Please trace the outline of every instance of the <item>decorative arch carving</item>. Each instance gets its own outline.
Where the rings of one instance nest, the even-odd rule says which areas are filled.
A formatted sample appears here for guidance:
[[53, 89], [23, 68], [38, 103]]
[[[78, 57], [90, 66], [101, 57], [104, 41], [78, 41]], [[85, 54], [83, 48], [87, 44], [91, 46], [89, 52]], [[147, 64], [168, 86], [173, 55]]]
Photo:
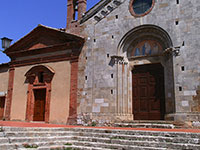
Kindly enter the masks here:
[[121, 40], [118, 46], [118, 49], [122, 51], [123, 53], [126, 52], [127, 52], [127, 56], [128, 58], [132, 56], [132, 52], [135, 46], [144, 41], [153, 41], [157, 43], [164, 50], [168, 48], [171, 48], [173, 45], [172, 41], [169, 35], [165, 30], [158, 26], [152, 25], [141, 25], [143, 26], [139, 26], [133, 29], [126, 34], [124, 36]]
[[33, 120], [34, 112], [34, 102], [35, 104], [34, 95], [34, 90], [45, 89], [46, 91], [45, 108], [45, 117], [44, 121], [47, 123], [49, 122], [50, 106], [51, 87], [51, 82], [55, 73], [53, 69], [47, 66], [42, 65], [38, 65], [31, 68], [25, 75], [26, 77], [26, 81], [24, 82], [28, 83], [27, 100], [26, 118], [26, 121], [35, 121]]

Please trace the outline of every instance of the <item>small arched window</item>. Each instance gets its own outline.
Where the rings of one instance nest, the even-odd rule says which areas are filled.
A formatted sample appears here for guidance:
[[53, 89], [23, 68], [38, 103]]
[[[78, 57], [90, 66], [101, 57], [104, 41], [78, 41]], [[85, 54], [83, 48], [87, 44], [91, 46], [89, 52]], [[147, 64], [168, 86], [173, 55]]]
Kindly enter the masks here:
[[44, 72], [39, 72], [38, 77], [39, 83], [44, 83]]
[[157, 41], [153, 40], [147, 40], [143, 41], [139, 43], [134, 47], [132, 51], [131, 56], [145, 56], [154, 55], [158, 55], [162, 53], [162, 48], [161, 46]]

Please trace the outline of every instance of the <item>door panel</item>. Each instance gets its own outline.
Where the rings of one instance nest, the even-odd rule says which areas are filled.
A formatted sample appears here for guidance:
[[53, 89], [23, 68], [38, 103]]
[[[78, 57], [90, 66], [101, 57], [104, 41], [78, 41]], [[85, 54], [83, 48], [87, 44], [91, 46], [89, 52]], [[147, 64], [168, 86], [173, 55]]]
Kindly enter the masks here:
[[35, 100], [34, 103], [35, 101], [34, 108], [34, 114], [33, 121], [45, 121], [45, 109], [46, 93], [46, 89], [36, 89], [38, 90], [34, 90], [34, 96]]
[[165, 104], [164, 95], [164, 70], [161, 64], [152, 64], [150, 65], [146, 65], [136, 66], [133, 71], [133, 89], [133, 109], [134, 119], [137, 120], [159, 120], [164, 119], [164, 102]]
[[5, 103], [5, 97], [0, 97], [0, 120], [2, 120], [4, 115], [4, 111]]

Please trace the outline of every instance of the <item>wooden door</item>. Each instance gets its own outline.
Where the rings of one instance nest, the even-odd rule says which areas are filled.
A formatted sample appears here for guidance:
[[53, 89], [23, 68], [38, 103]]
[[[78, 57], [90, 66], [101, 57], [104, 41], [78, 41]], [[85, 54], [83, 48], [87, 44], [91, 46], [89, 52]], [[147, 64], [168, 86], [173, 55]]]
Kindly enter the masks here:
[[164, 96], [165, 98], [164, 91], [164, 70], [161, 64], [150, 64], [152, 65], [148, 65], [136, 66], [133, 71], [133, 87], [133, 109], [134, 119], [137, 120], [160, 120], [164, 119], [165, 105]]
[[46, 93], [46, 89], [36, 89], [38, 90], [34, 90], [34, 100], [35, 98], [34, 105], [34, 112], [33, 121], [45, 121], [45, 109]]
[[4, 115], [4, 111], [5, 103], [5, 97], [0, 97], [0, 120], [2, 120]]

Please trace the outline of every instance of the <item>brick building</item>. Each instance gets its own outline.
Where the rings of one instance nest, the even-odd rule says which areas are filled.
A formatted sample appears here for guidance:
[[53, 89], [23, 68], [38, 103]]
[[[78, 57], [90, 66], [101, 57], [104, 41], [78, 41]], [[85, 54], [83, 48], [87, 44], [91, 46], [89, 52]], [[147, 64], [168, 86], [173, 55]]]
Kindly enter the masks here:
[[43, 121], [54, 123], [75, 123], [82, 124], [93, 121], [101, 123], [125, 120], [166, 120], [189, 121], [200, 121], [200, 57], [198, 35], [200, 24], [199, 18], [200, 14], [199, 8], [200, 4], [195, 0], [190, 1], [184, 0], [167, 0], [163, 1], [151, 0], [102, 0], [86, 12], [87, 0], [68, 0], [67, 7], [67, 26], [65, 30], [61, 29], [55, 29], [40, 25], [24, 37], [4, 51], [11, 59], [11, 63], [0, 66], [0, 86], [0, 96], [5, 98], [5, 104], [2, 118], [9, 120]]

